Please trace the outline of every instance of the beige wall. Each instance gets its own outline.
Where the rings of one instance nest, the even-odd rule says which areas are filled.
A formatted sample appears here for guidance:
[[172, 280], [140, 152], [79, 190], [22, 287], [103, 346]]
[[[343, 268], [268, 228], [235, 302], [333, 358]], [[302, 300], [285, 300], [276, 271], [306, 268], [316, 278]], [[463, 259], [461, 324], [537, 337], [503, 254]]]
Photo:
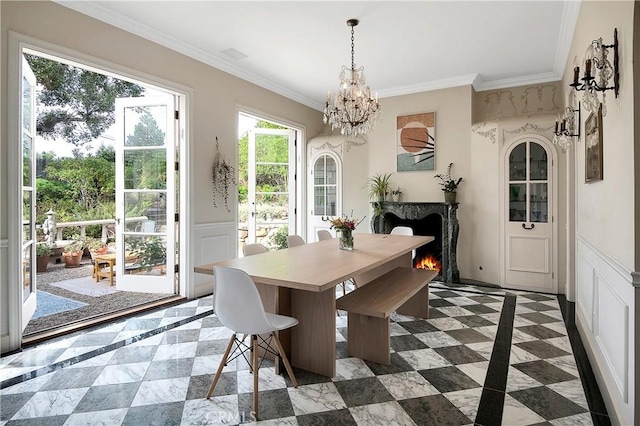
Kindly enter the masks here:
[[[144, 75], [153, 76], [191, 89], [193, 94], [190, 122], [190, 139], [193, 162], [185, 166], [193, 171], [194, 181], [190, 194], [193, 201], [193, 218], [196, 225], [235, 221], [235, 208], [229, 213], [222, 207], [214, 209], [212, 205], [210, 175], [216, 136], [220, 139], [222, 150], [230, 161], [235, 162], [237, 133], [236, 126], [236, 112], [238, 105], [249, 107], [253, 111], [260, 111], [272, 117], [278, 117], [306, 128], [307, 137], [315, 135], [321, 127], [321, 113], [178, 53], [51, 2], [19, 2], [1, 1], [1, 32], [2, 50], [0, 75], [7, 76], [7, 44], [8, 32], [12, 31], [85, 54]], [[0, 140], [0, 182], [2, 186], [0, 205], [7, 206], [7, 149], [9, 141], [6, 133], [7, 107], [7, 81], [3, 78], [0, 89], [2, 118], [0, 124], [3, 131]], [[2, 297], [0, 335], [6, 337], [8, 331], [6, 290], [8, 285], [6, 271], [2, 269], [0, 278]], [[6, 239], [8, 234], [7, 214], [3, 211], [0, 217], [0, 240]]]
[[[482, 187], [482, 183], [470, 179], [471, 165], [470, 151], [472, 92], [471, 86], [459, 87], [381, 99], [382, 120], [369, 136], [368, 150], [369, 164], [369, 176], [378, 173], [392, 173], [392, 186], [400, 186], [403, 190], [403, 201], [414, 202], [444, 202], [444, 196], [440, 186], [434, 178], [435, 174], [444, 173], [449, 163], [454, 162], [453, 174], [464, 178], [458, 191], [460, 231], [458, 246], [458, 264], [461, 276], [469, 278], [473, 275], [469, 261], [472, 248], [471, 233], [473, 226], [472, 212], [476, 207], [473, 202], [473, 193]], [[436, 171], [396, 172], [397, 116], [423, 112], [435, 112], [436, 124], [435, 132], [436, 148], [435, 161]]]
[[[636, 203], [634, 185], [638, 164], [634, 162], [635, 137], [634, 133], [633, 20], [635, 3], [623, 1], [582, 2], [581, 8], [564, 74], [563, 84], [567, 85], [573, 80], [573, 67], [579, 65], [583, 73], [582, 57], [592, 40], [602, 37], [605, 44], [612, 44], [614, 28], [618, 28], [620, 67], [620, 96], [616, 100], [612, 91], [606, 93], [607, 116], [603, 117], [604, 167], [604, 180], [588, 184], [584, 183], [584, 135], [575, 153], [575, 175], [568, 185], [575, 187], [575, 240], [570, 241], [575, 251], [576, 291], [576, 321], [610, 414], [614, 423], [634, 424], [636, 383], [636, 369], [634, 364], [636, 345], [634, 337], [637, 320], [634, 308], [634, 292], [632, 280], [637, 255], [636, 248], [635, 209]], [[582, 119], [583, 125], [589, 113], [583, 110]]]

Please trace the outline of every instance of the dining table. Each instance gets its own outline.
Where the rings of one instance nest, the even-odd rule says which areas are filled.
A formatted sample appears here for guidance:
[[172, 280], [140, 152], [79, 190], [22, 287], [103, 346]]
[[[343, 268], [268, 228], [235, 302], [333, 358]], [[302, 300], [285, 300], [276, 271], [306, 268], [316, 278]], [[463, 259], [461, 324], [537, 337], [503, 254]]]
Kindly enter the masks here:
[[352, 278], [359, 287], [398, 267], [412, 267], [411, 252], [435, 239], [431, 236], [417, 236], [355, 233], [353, 250], [341, 250], [336, 238], [250, 256], [219, 261], [194, 267], [195, 272], [212, 275], [214, 266], [234, 267], [244, 271], [252, 278], [258, 289], [266, 311], [298, 318], [298, 325], [278, 334], [292, 366], [304, 370], [333, 378], [336, 373], [336, 295], [335, 286]]

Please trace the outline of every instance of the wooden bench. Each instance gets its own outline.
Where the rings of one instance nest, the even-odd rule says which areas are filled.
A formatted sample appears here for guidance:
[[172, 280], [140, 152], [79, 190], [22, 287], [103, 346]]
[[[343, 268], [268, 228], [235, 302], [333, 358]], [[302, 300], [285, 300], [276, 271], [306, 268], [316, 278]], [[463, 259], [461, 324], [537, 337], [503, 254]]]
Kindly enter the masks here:
[[336, 301], [337, 308], [348, 312], [348, 355], [383, 364], [390, 365], [390, 314], [394, 311], [406, 315], [428, 319], [428, 283], [437, 276], [437, 271], [404, 267], [398, 267], [349, 293]]

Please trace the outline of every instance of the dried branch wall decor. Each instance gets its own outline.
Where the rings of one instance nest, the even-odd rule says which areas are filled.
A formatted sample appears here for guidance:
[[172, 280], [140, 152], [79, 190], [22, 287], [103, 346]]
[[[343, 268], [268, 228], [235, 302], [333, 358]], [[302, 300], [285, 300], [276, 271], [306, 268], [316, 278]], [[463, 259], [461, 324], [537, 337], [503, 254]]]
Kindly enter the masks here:
[[225, 207], [229, 213], [230, 212], [229, 203], [229, 185], [237, 185], [234, 167], [228, 162], [220, 150], [219, 145], [218, 137], [216, 137], [216, 151], [212, 168], [213, 198], [213, 206], [218, 208], [218, 197], [223, 197]]

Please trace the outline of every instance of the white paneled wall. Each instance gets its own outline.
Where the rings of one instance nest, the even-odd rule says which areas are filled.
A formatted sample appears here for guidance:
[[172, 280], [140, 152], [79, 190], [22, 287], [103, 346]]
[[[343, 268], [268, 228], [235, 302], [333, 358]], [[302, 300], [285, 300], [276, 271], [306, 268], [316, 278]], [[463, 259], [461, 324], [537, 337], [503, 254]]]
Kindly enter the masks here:
[[[588, 351], [603, 394], [607, 402], [610, 415], [622, 424], [633, 424], [634, 378], [634, 288], [632, 284], [632, 272], [579, 236], [578, 240], [577, 269], [577, 289], [576, 320], [585, 347]], [[593, 359], [597, 360], [597, 365], [593, 365]]]
[[[224, 223], [203, 224], [195, 225], [193, 232], [193, 238], [195, 238], [192, 267], [196, 266], [237, 257], [237, 248], [238, 232], [236, 222], [226, 222]], [[194, 284], [195, 298], [212, 292], [213, 286], [213, 277], [207, 275], [194, 273]]]

